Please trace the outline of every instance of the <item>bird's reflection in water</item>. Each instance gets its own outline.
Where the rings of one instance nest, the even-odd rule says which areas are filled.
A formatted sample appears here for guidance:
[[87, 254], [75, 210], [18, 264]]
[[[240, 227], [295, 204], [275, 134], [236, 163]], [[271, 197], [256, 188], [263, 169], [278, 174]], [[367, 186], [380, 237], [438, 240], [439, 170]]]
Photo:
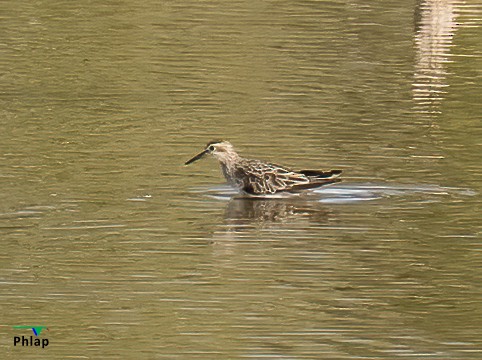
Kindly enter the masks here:
[[234, 227], [234, 230], [242, 231], [250, 227], [275, 227], [284, 224], [303, 223], [307, 224], [312, 223], [326, 223], [329, 213], [320, 202], [311, 201], [307, 198], [293, 198], [271, 199], [249, 198], [235, 198], [230, 200], [226, 207], [224, 216], [226, 225]]
[[223, 223], [219, 225], [212, 235], [213, 253], [218, 259], [220, 263], [230, 264], [239, 260], [241, 255], [244, 260], [247, 252], [255, 251], [252, 247], [256, 244], [256, 248], [271, 249], [273, 242], [280, 242], [287, 246], [298, 238], [306, 236], [310, 228], [321, 227], [333, 216], [332, 212], [327, 210], [325, 205], [319, 202], [303, 198], [262, 199], [258, 198], [239, 198], [235, 197], [230, 199], [225, 208]]

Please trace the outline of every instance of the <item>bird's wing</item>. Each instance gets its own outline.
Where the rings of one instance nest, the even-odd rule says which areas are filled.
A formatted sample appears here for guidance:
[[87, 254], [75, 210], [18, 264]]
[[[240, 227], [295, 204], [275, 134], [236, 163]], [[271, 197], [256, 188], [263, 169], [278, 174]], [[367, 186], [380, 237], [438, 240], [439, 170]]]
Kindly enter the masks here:
[[265, 163], [254, 160], [242, 164], [237, 170], [238, 174], [237, 178], [242, 180], [241, 188], [246, 192], [250, 194], [260, 195], [261, 194], [273, 194], [277, 192], [289, 190], [297, 186], [307, 185], [310, 183], [310, 179], [305, 175], [284, 167], [274, 164]]

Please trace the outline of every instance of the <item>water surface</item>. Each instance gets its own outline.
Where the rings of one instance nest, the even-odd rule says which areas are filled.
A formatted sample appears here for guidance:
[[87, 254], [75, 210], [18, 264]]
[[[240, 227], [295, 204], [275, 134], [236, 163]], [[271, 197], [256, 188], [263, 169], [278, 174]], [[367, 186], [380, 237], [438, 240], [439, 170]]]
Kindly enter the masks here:
[[[140, 3], [75, 1], [6, 2], [0, 5], [0, 61], [0, 174], [1, 190], [0, 213], [0, 308], [2, 312], [0, 351], [2, 358], [149, 359], [303, 359], [478, 358], [482, 357], [481, 264], [481, 173], [481, 6], [473, 2], [450, 0], [402, 1], [269, 1], [265, 2], [179, 1], [145, 1]], [[242, 154], [298, 168], [343, 168], [343, 182], [300, 197], [281, 199], [239, 199], [225, 187], [217, 165], [211, 158], [186, 167], [182, 164], [215, 137], [230, 140]], [[13, 347], [13, 336], [26, 335], [12, 325], [46, 325], [50, 329], [40, 334], [51, 341], [47, 349]]]

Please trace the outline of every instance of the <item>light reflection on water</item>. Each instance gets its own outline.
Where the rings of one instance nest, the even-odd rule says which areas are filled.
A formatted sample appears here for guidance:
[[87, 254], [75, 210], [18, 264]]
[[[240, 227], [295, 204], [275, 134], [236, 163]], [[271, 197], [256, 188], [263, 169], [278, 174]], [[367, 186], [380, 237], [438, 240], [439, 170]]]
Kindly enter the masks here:
[[424, 194], [425, 196], [436, 195], [465, 196], [474, 196], [478, 193], [469, 189], [445, 187], [435, 185], [383, 184], [368, 183], [364, 184], [358, 183], [329, 185], [318, 189], [299, 193], [280, 193], [272, 195], [260, 196], [254, 196], [240, 194], [234, 189], [228, 186], [208, 187], [201, 187], [197, 188], [192, 192], [203, 194], [209, 197], [220, 200], [246, 200], [245, 202], [254, 204], [257, 202], [268, 203], [283, 199], [295, 202], [312, 202], [334, 203], [355, 202], [380, 199], [392, 196], [408, 196], [416, 194]]
[[450, 61], [450, 49], [453, 45], [453, 40], [457, 26], [457, 15], [464, 3], [457, 0], [453, 1], [439, 0], [429, 0], [420, 2], [419, 14], [420, 18], [415, 35], [416, 53], [416, 67], [413, 87], [414, 99], [420, 109], [420, 111], [429, 115], [434, 112], [441, 112], [438, 107], [443, 99], [446, 92], [445, 88], [449, 86], [446, 80], [448, 74], [447, 65]]

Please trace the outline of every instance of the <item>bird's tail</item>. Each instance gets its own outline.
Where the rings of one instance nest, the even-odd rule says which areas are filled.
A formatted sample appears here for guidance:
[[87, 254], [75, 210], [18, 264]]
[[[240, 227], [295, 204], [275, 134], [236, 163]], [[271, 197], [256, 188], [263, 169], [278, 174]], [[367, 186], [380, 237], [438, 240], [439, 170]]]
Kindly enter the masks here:
[[316, 188], [338, 182], [342, 180], [337, 178], [342, 172], [341, 170], [319, 171], [321, 170], [302, 170], [298, 173], [300, 173], [308, 177], [310, 181], [309, 183], [300, 184], [292, 186], [290, 190], [292, 192], [296, 192], [304, 190]]
[[332, 179], [338, 177], [342, 172], [342, 170], [332, 170], [328, 171], [312, 170], [300, 170], [302, 171], [298, 171], [312, 180], [321, 179]]
[[289, 192], [296, 192], [311, 189], [313, 189], [327, 185], [339, 182], [341, 181], [341, 179], [335, 178], [328, 178], [324, 179], [314, 180], [308, 183], [295, 185], [290, 188]]

